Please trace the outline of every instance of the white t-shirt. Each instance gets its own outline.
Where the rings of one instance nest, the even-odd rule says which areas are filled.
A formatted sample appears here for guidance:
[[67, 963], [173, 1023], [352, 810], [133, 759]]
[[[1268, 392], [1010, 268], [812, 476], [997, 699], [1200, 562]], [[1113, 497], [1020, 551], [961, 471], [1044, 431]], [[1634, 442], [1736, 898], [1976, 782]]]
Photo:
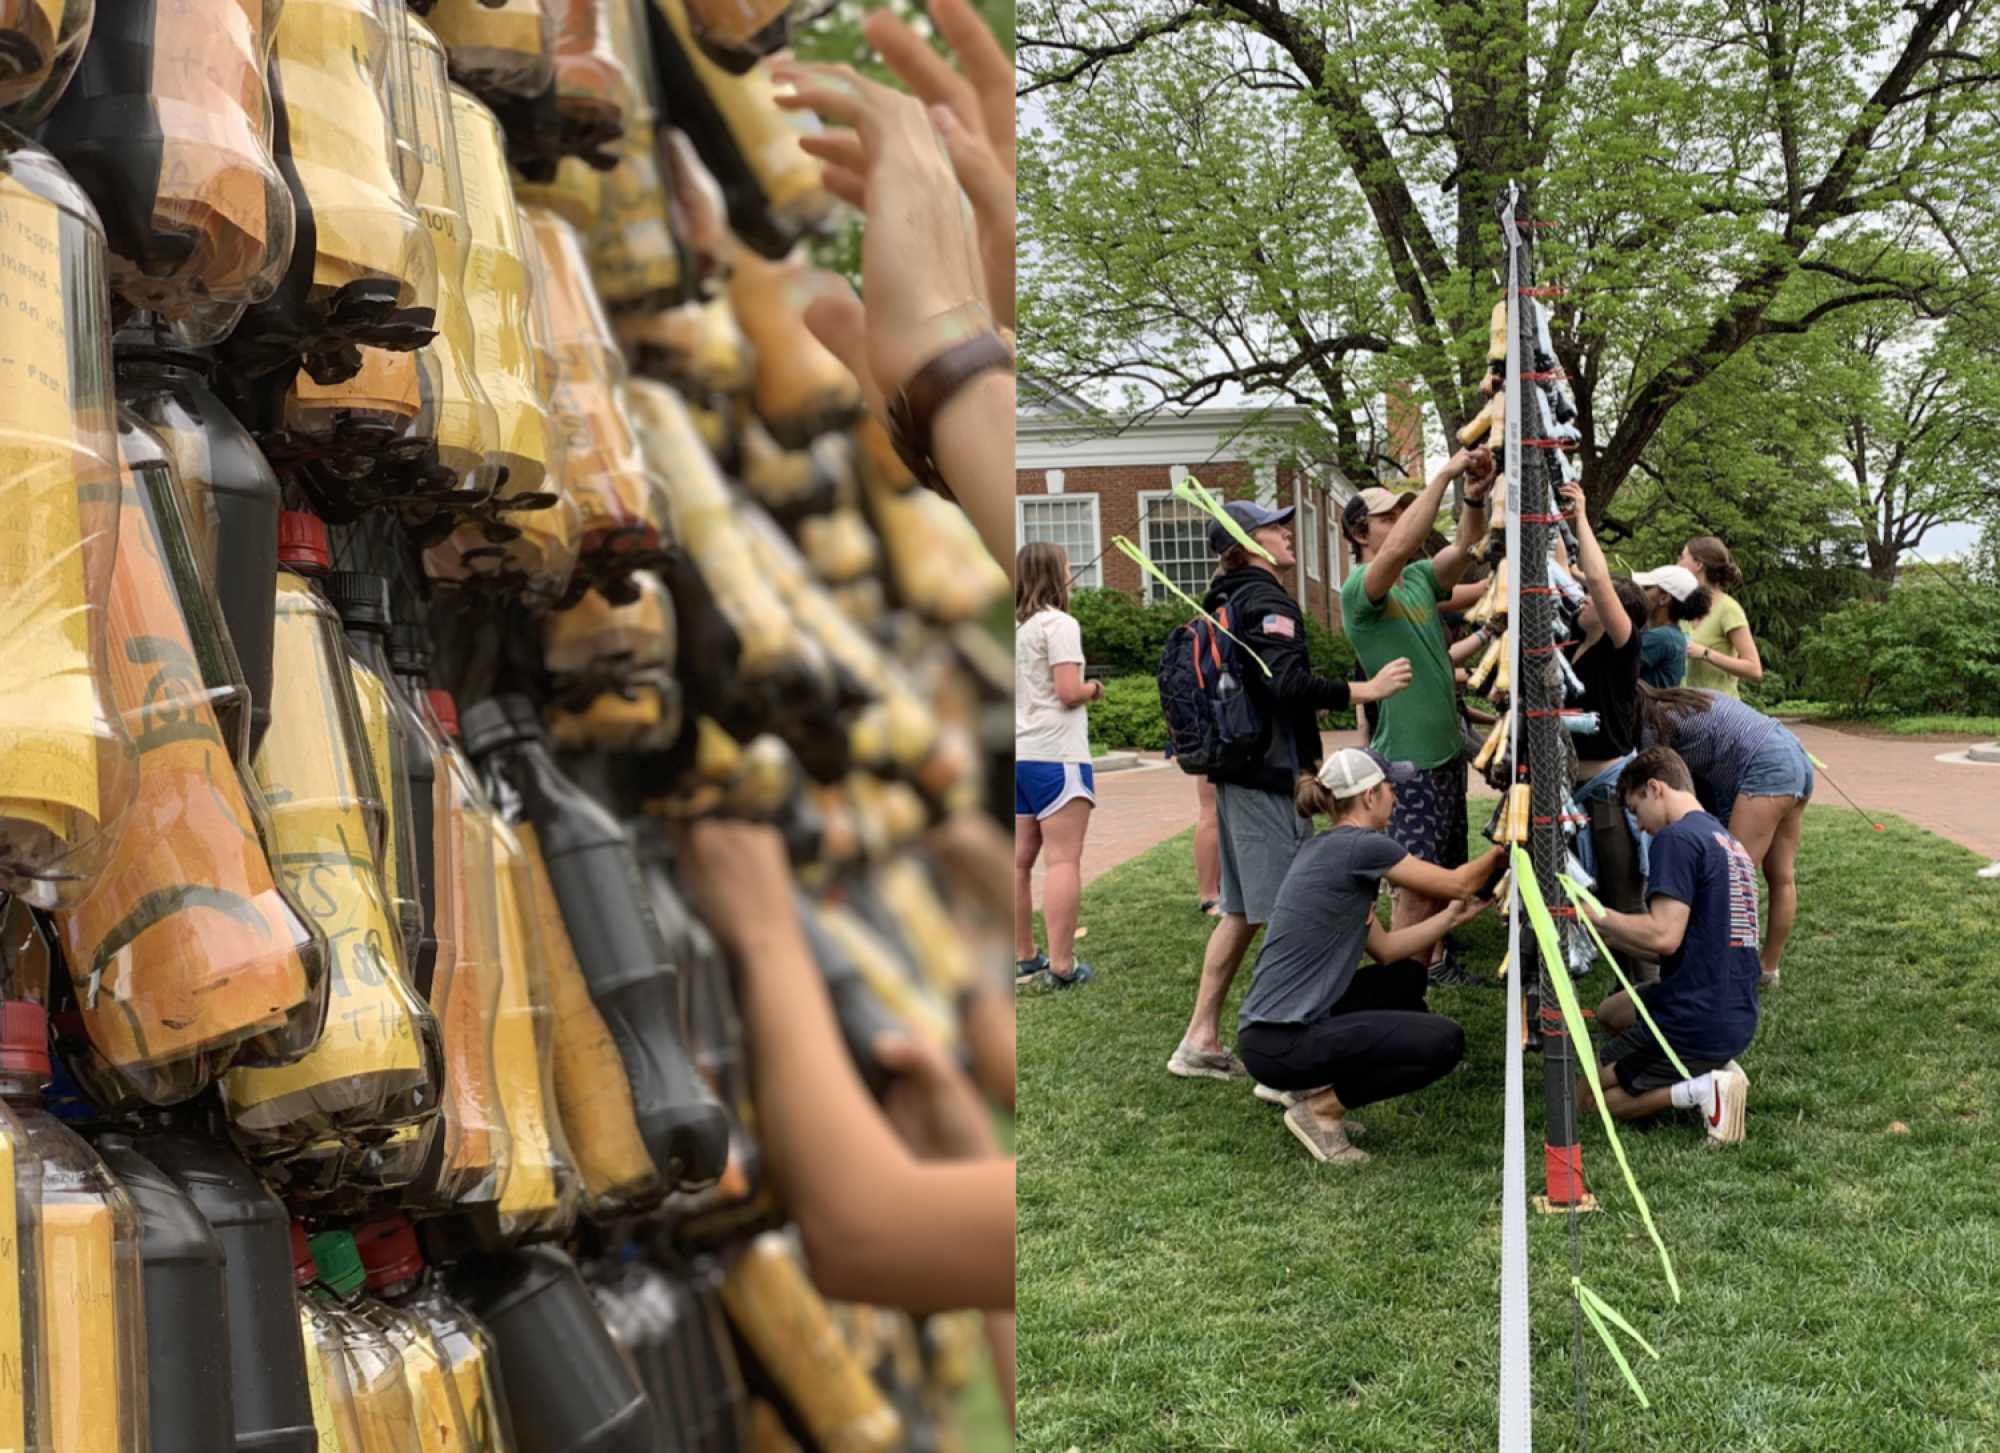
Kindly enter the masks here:
[[1016, 760], [1024, 762], [1087, 763], [1091, 760], [1086, 706], [1065, 707], [1057, 695], [1053, 671], [1057, 664], [1072, 663], [1081, 668], [1085, 660], [1078, 623], [1069, 614], [1047, 606], [1016, 627]]

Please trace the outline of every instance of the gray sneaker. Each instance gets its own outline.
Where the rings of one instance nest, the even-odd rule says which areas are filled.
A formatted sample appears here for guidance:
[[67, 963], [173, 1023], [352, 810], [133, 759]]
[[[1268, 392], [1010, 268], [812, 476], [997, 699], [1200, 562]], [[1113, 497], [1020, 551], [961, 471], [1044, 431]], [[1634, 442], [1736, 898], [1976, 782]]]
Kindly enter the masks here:
[[1247, 1077], [1248, 1071], [1234, 1053], [1226, 1049], [1216, 1053], [1200, 1051], [1184, 1040], [1179, 1045], [1167, 1064], [1168, 1071], [1173, 1075], [1184, 1078], [1210, 1078], [1225, 1080]]
[[1369, 1160], [1368, 1154], [1349, 1142], [1348, 1129], [1343, 1123], [1328, 1129], [1305, 1103], [1301, 1102], [1286, 1110], [1284, 1120], [1287, 1129], [1303, 1144], [1314, 1158], [1324, 1163], [1359, 1163]]

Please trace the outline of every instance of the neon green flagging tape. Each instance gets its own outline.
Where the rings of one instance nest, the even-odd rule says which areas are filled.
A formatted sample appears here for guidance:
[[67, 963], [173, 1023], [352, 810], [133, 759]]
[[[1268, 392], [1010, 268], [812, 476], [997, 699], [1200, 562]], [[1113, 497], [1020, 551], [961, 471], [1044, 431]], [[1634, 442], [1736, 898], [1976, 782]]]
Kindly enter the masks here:
[[1255, 651], [1225, 628], [1196, 601], [1184, 592], [1148, 557], [1125, 536], [1115, 536], [1113, 544], [1163, 584], [1174, 595], [1208, 621], [1252, 658], [1268, 678], [1272, 674], [1269, 667]]
[[[1636, 989], [1627, 978], [1588, 912], [1580, 912], [1578, 916], [1640, 1016], [1683, 1080], [1692, 1079], [1692, 1075], [1657, 1025]], [[1559, 874], [1558, 879], [1572, 900], [1583, 908], [1600, 913], [1605, 911], [1602, 904], [1585, 888], [1566, 874]]]
[[[1573, 1285], [1582, 1312], [1604, 1344], [1633, 1392], [1642, 1409], [1650, 1410], [1651, 1404], [1643, 1388], [1636, 1377], [1624, 1352], [1606, 1325], [1605, 1314], [1611, 1309], [1598, 1310], [1604, 1304], [1573, 1278]], [[1631, 1328], [1619, 1318], [1619, 1324]]]
[[[1510, 853], [1516, 887], [1546, 964], [1554, 967], [1547, 977], [1554, 986], [1572, 1044], [1586, 1050], [1592, 1042], [1568, 973], [1554, 922], [1543, 899], [1528, 855], [1516, 844]], [[1592, 1097], [1615, 1158], [1645, 1226], [1659, 1254], [1675, 1302], [1682, 1300], [1679, 1285], [1668, 1253], [1645, 1198], [1632, 1171], [1601, 1092], [1593, 1088]]]
[[1598, 1294], [1578, 1279], [1573, 1277], [1573, 1286], [1584, 1301], [1595, 1308], [1605, 1319], [1623, 1331], [1651, 1356], [1657, 1360], [1661, 1355], [1655, 1347]]
[[1243, 546], [1260, 557], [1275, 564], [1274, 557], [1251, 537], [1212, 494], [1194, 476], [1190, 475], [1173, 489], [1175, 496], [1204, 510], [1222, 523], [1227, 531]]
[[1809, 752], [1807, 752], [1808, 759], [1818, 770], [1823, 771], [1829, 770], [1825, 763]]

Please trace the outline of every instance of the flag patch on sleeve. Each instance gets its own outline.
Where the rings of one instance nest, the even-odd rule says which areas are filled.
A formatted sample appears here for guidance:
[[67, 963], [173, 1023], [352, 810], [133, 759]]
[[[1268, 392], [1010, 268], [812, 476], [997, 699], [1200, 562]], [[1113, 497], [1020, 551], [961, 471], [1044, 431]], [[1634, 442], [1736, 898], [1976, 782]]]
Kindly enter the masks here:
[[1295, 634], [1295, 623], [1291, 618], [1280, 614], [1271, 614], [1263, 618], [1260, 627], [1262, 634], [1292, 638]]

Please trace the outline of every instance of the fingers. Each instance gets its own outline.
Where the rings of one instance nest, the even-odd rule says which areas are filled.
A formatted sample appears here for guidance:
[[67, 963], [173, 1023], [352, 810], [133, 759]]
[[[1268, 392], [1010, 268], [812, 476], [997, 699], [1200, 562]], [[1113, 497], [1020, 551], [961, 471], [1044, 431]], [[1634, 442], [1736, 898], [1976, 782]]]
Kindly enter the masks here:
[[998, 326], [1014, 327], [1015, 255], [1015, 184], [982, 140], [974, 136], [948, 107], [932, 106], [929, 114], [943, 141], [960, 185], [972, 206], [986, 286], [984, 296]]
[[867, 152], [859, 137], [852, 130], [840, 129], [799, 137], [799, 144], [802, 150], [828, 164], [840, 167], [857, 175], [864, 175], [868, 166]]
[[956, 56], [978, 98], [986, 137], [1011, 175], [1013, 168], [1015, 125], [1014, 75], [1011, 60], [975, 8], [965, 0], [934, 0], [931, 17]]
[[[960, 114], [969, 126], [984, 128], [984, 116], [972, 84], [956, 72], [919, 34], [885, 8], [872, 12], [863, 23], [863, 33], [893, 72], [925, 103], [946, 105]], [[1008, 135], [1013, 128], [1010, 117]]]
[[772, 65], [770, 72], [773, 80], [792, 89], [779, 92], [775, 97], [777, 105], [786, 110], [811, 110], [823, 118], [859, 129], [875, 109], [876, 97], [871, 93], [885, 90], [862, 77], [851, 66], [786, 64]]
[[842, 278], [822, 274], [816, 281], [820, 293], [804, 310], [803, 321], [816, 339], [842, 362], [861, 384], [871, 410], [878, 418], [882, 417], [882, 397], [868, 363], [867, 317], [863, 306]]

